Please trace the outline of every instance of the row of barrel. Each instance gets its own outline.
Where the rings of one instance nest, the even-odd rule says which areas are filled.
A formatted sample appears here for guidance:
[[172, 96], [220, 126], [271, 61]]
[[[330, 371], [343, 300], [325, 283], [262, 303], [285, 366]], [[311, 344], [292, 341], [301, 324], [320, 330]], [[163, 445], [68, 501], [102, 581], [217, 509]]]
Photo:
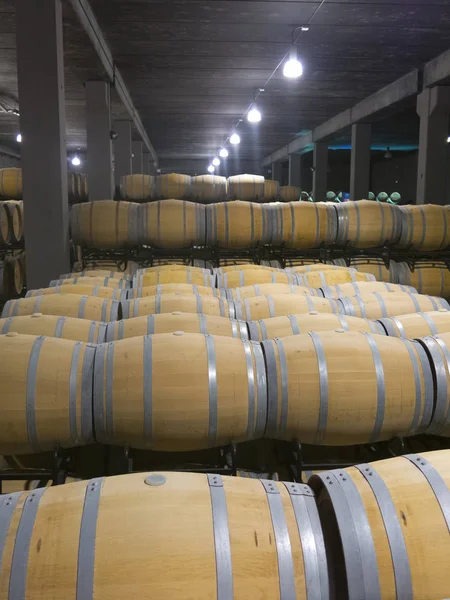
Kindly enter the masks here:
[[25, 252], [14, 252], [6, 255], [0, 262], [0, 304], [10, 299], [19, 297], [22, 294], [26, 284], [25, 261]]
[[450, 552], [450, 449], [402, 456], [313, 475], [307, 484], [229, 477], [216, 474], [151, 472], [102, 478], [4, 495], [0, 500], [2, 573], [1, 582], [11, 598], [42, 597], [51, 600], [75, 596], [80, 599], [113, 600], [130, 596], [160, 600], [212, 599], [217, 600], [292, 600], [443, 599], [449, 596], [450, 578], [448, 559]]
[[[0, 198], [19, 200], [23, 200], [22, 168], [4, 168], [0, 170]], [[84, 202], [88, 200], [88, 190], [87, 175], [83, 173], [72, 172], [68, 174], [68, 194], [70, 203]]]
[[6, 201], [0, 201], [0, 247], [10, 244], [17, 244], [23, 241], [24, 235], [23, 214], [24, 216], [23, 205], [23, 201], [8, 200]]
[[[122, 304], [127, 319], [106, 325], [120, 316], [121, 302], [107, 298], [59, 292], [7, 302], [2, 315], [0, 343], [0, 453], [18, 455], [49, 450], [56, 446], [75, 447], [93, 442], [167, 451], [204, 449], [264, 437], [323, 445], [346, 445], [378, 441], [425, 432], [449, 436], [448, 365], [446, 359], [450, 338], [441, 328], [448, 331], [449, 306], [443, 299], [424, 296], [393, 286], [386, 292], [363, 291], [363, 286], [387, 286], [355, 271], [330, 266], [319, 272], [326, 282], [358, 278], [350, 287], [357, 296], [336, 299], [319, 297], [317, 291], [290, 284], [253, 284], [252, 294], [262, 293], [261, 285], [285, 285], [284, 294], [250, 296], [238, 302], [216, 297], [191, 283], [191, 294], [166, 293], [162, 283], [159, 296], [144, 297]], [[375, 318], [391, 317], [392, 326], [351, 317], [359, 311], [359, 317], [373, 305], [379, 307]], [[425, 337], [416, 342], [407, 338], [408, 318]], [[137, 277], [166, 272], [166, 268], [138, 270]], [[114, 273], [119, 286], [130, 277]], [[259, 268], [261, 276], [275, 270]], [[234, 316], [256, 323], [229, 320]], [[400, 319], [399, 314], [422, 312]], [[225, 268], [221, 274], [241, 273]], [[204, 272], [191, 267], [191, 274]], [[274, 324], [271, 317], [283, 317]], [[122, 288], [104, 287], [113, 292]]]
[[92, 203], [74, 205], [71, 210], [71, 233], [75, 244], [100, 249], [118, 249], [143, 245], [161, 248], [187, 248], [195, 246], [218, 246], [222, 248], [246, 248], [266, 245], [298, 249], [309, 249], [323, 246], [345, 248], [374, 248], [388, 245], [398, 249], [413, 249], [418, 252], [444, 250], [450, 246], [450, 207], [435, 205], [409, 205], [401, 207], [369, 201], [348, 202], [343, 204], [321, 203], [274, 203], [261, 205], [249, 202], [236, 201], [205, 206], [197, 203], [178, 200], [167, 200], [143, 204], [106, 200]]

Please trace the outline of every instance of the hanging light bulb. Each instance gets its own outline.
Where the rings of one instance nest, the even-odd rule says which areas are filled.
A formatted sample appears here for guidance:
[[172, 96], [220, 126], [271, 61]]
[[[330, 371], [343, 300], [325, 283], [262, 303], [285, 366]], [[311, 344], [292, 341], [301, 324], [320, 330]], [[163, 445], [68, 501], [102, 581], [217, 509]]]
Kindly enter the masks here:
[[209, 173], [213, 173], [215, 172], [215, 168], [212, 164], [208, 166], [207, 169]]
[[220, 159], [218, 157], [214, 157], [213, 162], [212, 160], [212, 165], [218, 167], [220, 164]]
[[298, 61], [297, 54], [297, 50], [294, 45], [291, 50], [289, 55], [289, 59], [285, 63], [283, 69], [283, 75], [288, 78], [296, 78], [301, 77], [303, 73], [303, 69], [302, 64]]
[[81, 165], [81, 161], [79, 157], [78, 156], [74, 156], [71, 161], [72, 165], [75, 166], [79, 166]]
[[16, 137], [16, 141], [19, 143], [23, 142], [22, 141], [22, 137], [21, 133], [18, 133]]
[[256, 105], [253, 105], [251, 109], [248, 113], [247, 116], [247, 120], [251, 123], [256, 123], [261, 121], [261, 114], [259, 110], [257, 109]]
[[234, 145], [240, 144], [240, 136], [236, 133], [235, 133], [231, 135], [230, 139], [230, 143]]
[[228, 154], [228, 150], [226, 148], [222, 148], [219, 153], [220, 157], [225, 158], [227, 158], [229, 153]]

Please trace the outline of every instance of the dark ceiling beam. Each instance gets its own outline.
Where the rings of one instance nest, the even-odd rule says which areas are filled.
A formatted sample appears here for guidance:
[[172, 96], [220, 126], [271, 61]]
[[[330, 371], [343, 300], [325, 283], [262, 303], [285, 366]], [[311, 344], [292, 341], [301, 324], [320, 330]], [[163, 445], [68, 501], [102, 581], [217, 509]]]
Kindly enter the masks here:
[[157, 167], [158, 165], [158, 158], [145, 129], [118, 68], [116, 67], [112, 53], [101, 31], [100, 27], [90, 6], [88, 0], [69, 0], [91, 42], [100, 60], [111, 83], [116, 90], [120, 99], [132, 120], [135, 127], [138, 133], [152, 157]]
[[425, 66], [423, 79], [424, 87], [430, 87], [442, 83], [450, 83], [450, 49], [428, 62]]
[[419, 93], [420, 84], [419, 71], [414, 70], [359, 102], [351, 108], [344, 111], [320, 125], [306, 135], [300, 136], [263, 159], [264, 166], [280, 160], [287, 159], [289, 155], [301, 152], [314, 143], [326, 139], [330, 136], [348, 128], [355, 123], [372, 120], [377, 114], [402, 101]]
[[0, 146], [0, 155], [7, 155], [16, 158], [20, 159], [20, 154], [16, 151], [8, 147], [1, 145]]

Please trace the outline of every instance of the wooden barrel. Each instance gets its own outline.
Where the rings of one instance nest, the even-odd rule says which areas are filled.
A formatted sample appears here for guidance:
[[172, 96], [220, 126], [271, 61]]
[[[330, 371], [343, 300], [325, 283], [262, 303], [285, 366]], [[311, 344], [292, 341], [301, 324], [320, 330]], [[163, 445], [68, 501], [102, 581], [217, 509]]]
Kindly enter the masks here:
[[[321, 474], [310, 479], [309, 483], [318, 495], [318, 505], [330, 564], [334, 565], [334, 577], [330, 574], [332, 581], [331, 595], [335, 598], [382, 598], [386, 600], [405, 598], [429, 599], [446, 598], [450, 587], [450, 575], [447, 567], [450, 548], [448, 501], [450, 450], [443, 450], [416, 455], [412, 454]], [[419, 549], [428, 549], [422, 554]]]
[[330, 264], [322, 263], [316, 263], [318, 264], [304, 265], [286, 268], [286, 271], [300, 274], [313, 272], [317, 271], [338, 270], [351, 270], [345, 266], [338, 266]]
[[370, 274], [359, 272], [350, 269], [348, 270], [341, 269], [337, 270], [330, 270], [309, 272], [301, 274], [297, 274], [298, 284], [304, 286], [314, 288], [322, 288], [328, 286], [354, 282], [371, 281], [375, 281], [374, 276]]
[[217, 275], [217, 283], [220, 288], [236, 288], [243, 287], [255, 284], [274, 283], [296, 285], [297, 283], [297, 279], [296, 275], [281, 271], [272, 271], [265, 269], [247, 269], [249, 270], [233, 271]]
[[119, 272], [103, 270], [97, 269], [99, 270], [85, 270], [80, 272], [76, 272], [65, 274], [61, 274], [58, 279], [62, 280], [71, 279], [79, 277], [104, 278], [114, 278], [120, 281], [130, 282], [133, 276], [123, 272]]
[[425, 263], [415, 262], [413, 271], [410, 270], [409, 265], [405, 262], [394, 263], [392, 269], [397, 281], [402, 284], [411, 285], [418, 289], [418, 293], [440, 296], [450, 298], [450, 272], [445, 263]]
[[419, 312], [438, 311], [441, 307], [450, 311], [450, 307], [446, 300], [441, 298], [417, 294], [410, 294], [403, 292], [389, 292], [385, 293], [376, 292], [366, 295], [362, 298], [358, 296], [342, 298], [337, 301], [341, 308], [341, 312], [348, 315], [372, 319], [377, 319]]
[[20, 243], [24, 238], [23, 211], [23, 202], [14, 200], [8, 200], [4, 202], [4, 206], [9, 214], [10, 220], [10, 243]]
[[[289, 248], [302, 249], [316, 248], [324, 244], [333, 244], [335, 239], [337, 228], [337, 217], [333, 207], [329, 206], [325, 203], [309, 203], [293, 202], [272, 206], [271, 226], [271, 243], [276, 246], [283, 245]], [[306, 262], [301, 260], [300, 264], [309, 264]]]
[[400, 211], [402, 228], [401, 229], [401, 236], [397, 244], [398, 248], [411, 248], [422, 251], [431, 251], [445, 249], [450, 245], [450, 213], [445, 206], [427, 204], [425, 205], [407, 205], [396, 208]]
[[19, 259], [15, 256], [7, 255], [2, 263], [0, 261], [0, 300], [7, 300], [18, 296], [22, 293], [24, 284], [24, 274]]
[[352, 258], [348, 260], [344, 259], [335, 259], [334, 264], [339, 266], [352, 268], [356, 270], [372, 274], [378, 282], [379, 281], [398, 283], [393, 270], [394, 261], [390, 261], [390, 268], [387, 268], [383, 259]]
[[11, 199], [22, 199], [23, 188], [22, 187], [22, 168], [4, 168], [0, 170], [0, 197]]
[[138, 227], [139, 216], [138, 211], [139, 205], [134, 203], [106, 200], [73, 205], [70, 214], [70, 225], [73, 240], [75, 244], [100, 249], [117, 249], [137, 246], [139, 242]]
[[361, 331], [369, 333], [385, 334], [383, 327], [376, 321], [329, 313], [320, 313], [316, 310], [309, 313], [276, 317], [254, 321], [250, 321], [247, 323], [251, 340], [261, 342], [265, 340], [307, 333], [311, 331], [327, 331], [339, 329], [346, 331]]
[[210, 273], [210, 269], [208, 269], [191, 265], [177, 264], [167, 264], [143, 268], [137, 270], [135, 274], [138, 275], [146, 273], [158, 272], [169, 271], [185, 271], [202, 273], [206, 272]]
[[300, 187], [294, 186], [281, 186], [279, 196], [281, 202], [295, 202], [300, 200], [301, 191], [302, 191]]
[[[131, 338], [97, 347], [94, 381], [94, 417], [96, 437], [101, 443], [127, 445], [131, 447], [170, 451], [180, 451], [202, 449], [262, 437], [265, 425], [267, 404], [265, 370], [261, 346], [229, 337], [178, 332]], [[107, 417], [111, 413], [113, 417], [112, 421]]]
[[0, 391], [0, 453], [10, 455], [49, 451], [59, 446], [69, 448], [93, 442], [92, 420], [92, 383], [95, 346], [73, 341], [41, 336], [23, 335], [13, 332], [0, 336], [0, 377], [2, 384]]
[[268, 422], [265, 436], [274, 439], [297, 440], [318, 445], [349, 445], [387, 440], [397, 436], [413, 435], [428, 428], [433, 408], [433, 384], [429, 362], [419, 343], [367, 333], [339, 330], [296, 335], [263, 342], [268, 380]]
[[430, 361], [435, 383], [435, 405], [431, 422], [428, 433], [441, 436], [450, 437], [450, 334], [446, 332], [433, 337], [423, 337], [417, 341], [422, 344], [426, 351]]
[[[314, 600], [314, 595], [323, 600], [329, 600], [327, 564], [320, 523], [313, 493], [306, 485], [195, 473], [149, 472], [84, 481], [12, 495], [7, 508], [11, 508], [5, 519], [5, 549], [3, 559], [3, 585], [15, 596], [18, 588], [28, 597], [36, 597], [42, 589], [46, 589], [46, 600], [56, 600], [62, 597], [53, 584], [64, 576], [65, 597], [91, 597], [97, 600], [111, 600], [120, 593], [124, 598], [135, 592], [140, 599], [150, 594], [154, 600], [194, 598], [211, 599], [226, 597], [238, 600], [279, 597], [281, 589], [292, 590], [291, 598]], [[25, 536], [31, 551], [24, 553], [20, 543]], [[15, 575], [19, 567], [28, 576], [19, 582]], [[178, 573], [172, 581], [164, 577], [164, 573]]]
[[228, 185], [228, 200], [236, 200], [254, 202], [264, 202], [265, 182], [264, 177], [256, 175], [243, 174], [229, 177], [227, 181]]
[[154, 271], [146, 271], [141, 274], [136, 275], [133, 283], [134, 287], [146, 287], [161, 284], [188, 284], [199, 285], [207, 287], [211, 287], [215, 283], [215, 278], [209, 272], [197, 270], [183, 269], [184, 270]]
[[188, 333], [199, 333], [239, 338], [244, 340], [248, 340], [248, 333], [247, 324], [243, 321], [217, 316], [181, 312], [177, 311], [171, 313], [155, 314], [127, 319], [110, 323], [107, 330], [106, 341], [111, 341], [151, 334], [170, 333], [181, 331]]
[[125, 200], [137, 202], [145, 202], [151, 200], [155, 195], [155, 179], [153, 176], [144, 174], [133, 174], [122, 177], [120, 185], [121, 193], [121, 198]]
[[338, 216], [338, 232], [336, 240], [336, 244], [340, 246], [347, 246], [359, 248], [370, 248], [396, 244], [400, 238], [401, 230], [401, 214], [398, 207], [390, 204], [383, 204], [366, 200], [360, 200], [353, 202], [346, 202], [334, 206]]
[[47, 295], [62, 294], [66, 294], [86, 296], [91, 296], [103, 298], [109, 298], [115, 300], [123, 301], [127, 300], [128, 291], [122, 289], [88, 285], [86, 284], [81, 285], [68, 285], [53, 287], [30, 290], [26, 293], [26, 298]]
[[9, 210], [6, 209], [6, 202], [0, 201], [0, 246], [7, 245], [11, 241], [12, 237], [12, 227]]
[[218, 246], [224, 248], [243, 248], [254, 247], [266, 242], [267, 232], [263, 232], [263, 210], [261, 205], [251, 202], [234, 201], [234, 202], [219, 203], [206, 206], [206, 244], [212, 246]]
[[424, 312], [417, 312], [380, 319], [379, 322], [384, 328], [389, 336], [407, 339], [421, 338], [427, 336], [435, 336], [442, 333], [450, 333], [450, 311], [446, 309], [442, 308], [436, 311]]
[[278, 181], [265, 179], [264, 184], [264, 202], [273, 202], [278, 200], [280, 193], [280, 185]]
[[286, 268], [291, 268], [299, 266], [322, 265], [318, 258], [297, 258], [299, 257], [292, 258], [286, 257], [284, 261]]
[[122, 277], [128, 275], [134, 275], [140, 266], [135, 262], [125, 258], [122, 260], [118, 259], [114, 260], [90, 260], [89, 258], [85, 258], [83, 262], [76, 262], [73, 267], [73, 272], [92, 271], [106, 271], [120, 274]]
[[104, 343], [106, 340], [106, 332], [107, 324], [99, 321], [87, 321], [89, 320], [62, 316], [44, 315], [41, 312], [26, 316], [18, 316], [0, 319], [0, 334], [6, 334], [10, 332], [16, 332], [21, 334], [38, 335], [92, 343]]
[[316, 296], [323, 297], [323, 294], [318, 290], [313, 289], [291, 284], [275, 283], [265, 283], [261, 284], [256, 284], [239, 288], [234, 288], [225, 290], [228, 298], [234, 300], [244, 300], [252, 297], [263, 296], [267, 294], [300, 294], [310, 296]]
[[191, 198], [192, 193], [191, 190], [191, 177], [187, 175], [170, 173], [172, 174], [166, 174], [155, 176], [155, 199], [159, 200], [168, 199], [176, 199], [181, 200]]
[[227, 200], [227, 179], [224, 177], [212, 175], [204, 175], [192, 177], [191, 184], [191, 192], [193, 200], [204, 204], [218, 202], [223, 202]]
[[258, 264], [250, 263], [245, 263], [243, 264], [235, 264], [221, 267], [214, 270], [217, 273], [221, 274], [236, 271], [252, 270], [259, 269], [273, 271], [278, 271], [281, 269], [267, 265]]
[[205, 242], [206, 229], [205, 212], [205, 206], [197, 203], [178, 200], [166, 200], [140, 205], [141, 243], [159, 248], [188, 248], [192, 246], [203, 246]]
[[226, 290], [214, 288], [209, 286], [208, 287], [200, 285], [181, 283], [169, 283], [167, 284], [160, 284], [143, 287], [135, 287], [128, 291], [128, 299], [138, 298], [166, 294], [196, 294], [202, 296], [227, 297]]
[[93, 320], [105, 322], [114, 321], [121, 317], [120, 306], [119, 301], [110, 299], [91, 296], [82, 296], [75, 294], [56, 294], [52, 295], [47, 295], [17, 299], [8, 301], [3, 308], [2, 317], [31, 315], [35, 313], [40, 313], [48, 315], [73, 317], [77, 318]]
[[88, 191], [87, 174], [83, 173], [77, 173], [73, 172], [68, 174], [69, 196], [69, 201], [71, 204], [88, 201]]
[[289, 315], [290, 314], [302, 314], [314, 311], [322, 313], [339, 313], [339, 306], [335, 300], [309, 296], [293, 294], [276, 294], [250, 298], [240, 301], [234, 302], [235, 315], [237, 319], [242, 319], [246, 321], [256, 320]]
[[163, 295], [152, 296], [130, 300], [122, 303], [123, 317], [125, 319], [152, 314], [170, 313], [178, 311], [186, 313], [193, 313], [233, 318], [235, 317], [234, 306], [234, 302], [219, 298], [189, 294], [184, 295], [178, 294], [165, 294]]
[[88, 276], [84, 277], [78, 277], [59, 279], [50, 281], [49, 287], [64, 286], [83, 285], [107, 287], [119, 289], [129, 289], [130, 285], [130, 281], [125, 279], [120, 279], [113, 277], [92, 277]]
[[326, 286], [321, 288], [324, 297], [331, 298], [335, 298], [357, 296], [364, 296], [369, 293], [378, 292], [395, 292], [418, 293], [416, 289], [409, 286], [376, 281], [363, 281], [356, 283], [347, 283], [331, 286]]

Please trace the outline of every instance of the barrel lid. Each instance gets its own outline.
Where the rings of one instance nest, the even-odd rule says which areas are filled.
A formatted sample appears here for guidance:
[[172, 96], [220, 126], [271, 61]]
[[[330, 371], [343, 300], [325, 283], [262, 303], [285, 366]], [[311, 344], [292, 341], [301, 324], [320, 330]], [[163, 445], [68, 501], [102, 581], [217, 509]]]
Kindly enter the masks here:
[[310, 311], [309, 315], [310, 313], [310, 315], [314, 315], [314, 316], [319, 314], [319, 312], [317, 311]]
[[33, 318], [41, 317], [44, 315], [41, 313], [34, 313], [30, 316]]
[[180, 315], [182, 314], [181, 311], [176, 311], [172, 312], [172, 315]]
[[336, 328], [335, 332], [340, 333], [345, 333], [345, 330], [341, 328], [337, 329]]
[[8, 332], [6, 335], [6, 337], [14, 337], [20, 335], [16, 332]]
[[177, 336], [181, 336], [184, 335], [185, 332], [183, 331], [177, 331], [173, 332], [173, 335]]

